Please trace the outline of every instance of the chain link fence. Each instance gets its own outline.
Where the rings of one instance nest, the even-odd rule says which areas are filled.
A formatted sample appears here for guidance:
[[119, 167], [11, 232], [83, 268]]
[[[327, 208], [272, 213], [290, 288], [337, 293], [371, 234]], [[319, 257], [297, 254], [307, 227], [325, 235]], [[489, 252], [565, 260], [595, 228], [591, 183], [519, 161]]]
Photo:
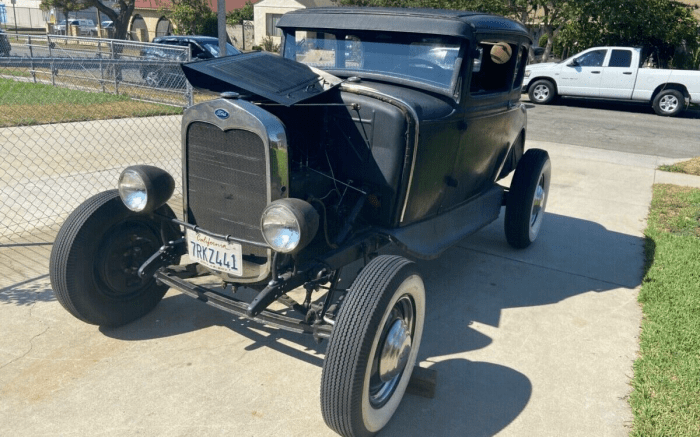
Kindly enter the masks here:
[[49, 255], [56, 233], [69, 213], [87, 198], [99, 192], [116, 187], [117, 178], [124, 167], [133, 164], [150, 164], [166, 169], [177, 181], [173, 210], [181, 211], [181, 160], [180, 123], [183, 108], [193, 104], [193, 93], [180, 68], [180, 63], [190, 59], [189, 48], [100, 39], [58, 36], [6, 35], [10, 53], [0, 53], [0, 224], [0, 292], [13, 290], [20, 284], [47, 276]]

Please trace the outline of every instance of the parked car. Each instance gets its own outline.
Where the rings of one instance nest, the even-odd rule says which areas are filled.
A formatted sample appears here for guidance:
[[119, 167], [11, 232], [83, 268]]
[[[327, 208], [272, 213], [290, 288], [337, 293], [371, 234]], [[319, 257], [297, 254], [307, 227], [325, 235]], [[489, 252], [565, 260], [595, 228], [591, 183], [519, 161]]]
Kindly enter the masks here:
[[57, 25], [54, 26], [54, 33], [61, 35], [66, 35], [70, 34], [69, 26], [78, 26], [79, 34], [81, 36], [91, 36], [96, 35], [95, 29], [95, 25], [93, 20], [85, 19], [72, 19], [67, 22], [64, 20], [60, 21]]
[[[321, 378], [321, 412], [328, 426], [345, 437], [373, 435], [386, 425], [397, 408], [411, 377], [425, 325], [426, 291], [418, 268], [403, 256], [379, 255], [380, 249], [392, 245], [415, 257], [430, 259], [496, 219], [505, 205], [505, 240], [518, 249], [534, 243], [543, 222], [552, 170], [547, 151], [524, 148], [527, 113], [519, 98], [531, 39], [527, 29], [515, 21], [492, 15], [459, 11], [333, 7], [303, 9], [285, 14], [277, 23], [283, 34], [282, 56], [260, 51], [182, 65], [191, 85], [222, 96], [187, 108], [182, 119], [183, 218], [179, 220], [168, 205], [176, 183], [165, 170], [145, 165], [128, 166], [119, 177], [118, 188], [91, 197], [69, 216], [56, 237], [49, 264], [56, 299], [76, 318], [98, 325], [118, 327], [153, 310], [169, 287], [241, 317], [329, 341]], [[190, 279], [204, 274], [226, 287], [248, 287], [256, 293], [251, 301]], [[357, 260], [365, 265], [348, 290], [339, 287], [340, 270]], [[514, 172], [509, 189], [495, 182]], [[288, 295], [296, 288], [301, 297], [297, 301]], [[337, 40], [354, 40], [352, 48]], [[190, 262], [179, 265], [185, 254]]]
[[[109, 20], [105, 20], [100, 23], [100, 28], [106, 30], [110, 29], [114, 29], [114, 25], [113, 21]], [[97, 26], [94, 26], [91, 30], [90, 32], [92, 36], [99, 36], [99, 30]]]
[[559, 96], [570, 96], [648, 102], [659, 116], [677, 116], [685, 109], [687, 102], [700, 104], [700, 71], [694, 71], [645, 68], [642, 64], [642, 52], [641, 48], [621, 47], [593, 47], [558, 63], [545, 63], [528, 66], [522, 92], [528, 92], [531, 101], [540, 104], [550, 104]]
[[[185, 62], [191, 60], [201, 60], [219, 57], [219, 43], [217, 38], [205, 36], [164, 36], [153, 39], [152, 43], [158, 45], [150, 45], [141, 50], [142, 59], [148, 61], [172, 61]], [[149, 87], [182, 87], [185, 83], [185, 79], [179, 66], [153, 64], [141, 66], [140, 71], [142, 77]], [[232, 45], [227, 42], [226, 47], [227, 51], [226, 56], [236, 55], [242, 53]], [[188, 60], [187, 52], [181, 49], [190, 47], [190, 56]], [[167, 46], [178, 48], [173, 50]]]
[[0, 29], [0, 57], [6, 57], [10, 56], [11, 48], [11, 44], [4, 30]]

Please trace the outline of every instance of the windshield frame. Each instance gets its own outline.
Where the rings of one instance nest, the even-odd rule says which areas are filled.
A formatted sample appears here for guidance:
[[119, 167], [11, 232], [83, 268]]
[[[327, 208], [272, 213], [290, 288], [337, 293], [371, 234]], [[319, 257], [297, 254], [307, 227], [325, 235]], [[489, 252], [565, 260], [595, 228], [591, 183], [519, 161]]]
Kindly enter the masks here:
[[310, 32], [331, 34], [335, 36], [337, 41], [349, 41], [344, 38], [349, 35], [353, 36], [362, 35], [374, 35], [382, 33], [391, 34], [391, 36], [404, 35], [410, 38], [424, 37], [433, 39], [440, 38], [456, 43], [458, 51], [449, 84], [443, 87], [435, 84], [436, 82], [422, 80], [414, 76], [395, 74], [390, 72], [365, 70], [358, 68], [345, 68], [322, 66], [305, 64], [332, 74], [341, 78], [356, 77], [417, 88], [446, 96], [459, 101], [460, 79], [464, 56], [470, 44], [468, 39], [442, 35], [400, 32], [364, 31], [357, 30], [308, 28], [283, 28], [282, 56], [295, 62], [297, 49], [296, 32]]

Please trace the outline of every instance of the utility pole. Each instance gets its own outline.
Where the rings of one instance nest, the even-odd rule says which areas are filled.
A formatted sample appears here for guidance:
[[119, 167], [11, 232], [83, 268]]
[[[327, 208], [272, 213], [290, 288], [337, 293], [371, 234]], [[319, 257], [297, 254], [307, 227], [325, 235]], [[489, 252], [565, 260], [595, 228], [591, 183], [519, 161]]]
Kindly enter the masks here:
[[18, 37], [18, 30], [17, 21], [16, 10], [15, 6], [16, 0], [11, 0], [11, 3], [13, 7], [14, 20], [16, 37]]
[[217, 19], [218, 29], [219, 53], [219, 57], [227, 56], [226, 43], [226, 7], [225, 0], [218, 0], [217, 7], [218, 21]]

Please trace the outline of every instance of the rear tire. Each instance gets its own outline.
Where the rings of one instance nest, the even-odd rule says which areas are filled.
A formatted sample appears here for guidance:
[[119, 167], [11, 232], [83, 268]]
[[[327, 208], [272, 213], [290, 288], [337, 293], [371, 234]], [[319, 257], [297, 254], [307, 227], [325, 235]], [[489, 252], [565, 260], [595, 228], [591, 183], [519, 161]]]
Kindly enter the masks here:
[[381, 430], [393, 416], [404, 394], [417, 358], [425, 317], [425, 292], [423, 282], [413, 263], [399, 256], [378, 256], [363, 269], [355, 280], [342, 306], [331, 336], [323, 368], [321, 386], [321, 404], [323, 417], [329, 427], [344, 437], [372, 436]]
[[661, 116], [677, 116], [684, 110], [685, 102], [685, 97], [681, 92], [675, 89], [668, 89], [660, 92], [653, 100], [653, 108], [656, 113]]
[[528, 90], [528, 95], [532, 103], [544, 104], [548, 104], [553, 102], [557, 95], [556, 89], [554, 85], [551, 81], [542, 79], [543, 80], [538, 80], [531, 85]]
[[526, 248], [536, 240], [542, 223], [548, 198], [551, 175], [551, 163], [547, 152], [539, 149], [530, 149], [522, 157], [517, 166], [507, 197], [505, 219], [504, 223], [506, 238], [511, 246], [518, 249]]
[[[163, 297], [169, 287], [157, 283], [153, 277], [142, 279], [137, 274], [138, 268], [167, 241], [179, 238], [180, 228], [167, 221], [159, 222], [154, 216], [136, 214], [127, 209], [119, 197], [118, 190], [111, 190], [96, 195], [84, 202], [68, 217], [57, 235], [50, 258], [50, 277], [54, 293], [60, 304], [75, 317], [87, 323], [103, 326], [120, 326], [139, 318], [151, 311]], [[173, 211], [165, 204], [157, 212], [174, 217]]]

